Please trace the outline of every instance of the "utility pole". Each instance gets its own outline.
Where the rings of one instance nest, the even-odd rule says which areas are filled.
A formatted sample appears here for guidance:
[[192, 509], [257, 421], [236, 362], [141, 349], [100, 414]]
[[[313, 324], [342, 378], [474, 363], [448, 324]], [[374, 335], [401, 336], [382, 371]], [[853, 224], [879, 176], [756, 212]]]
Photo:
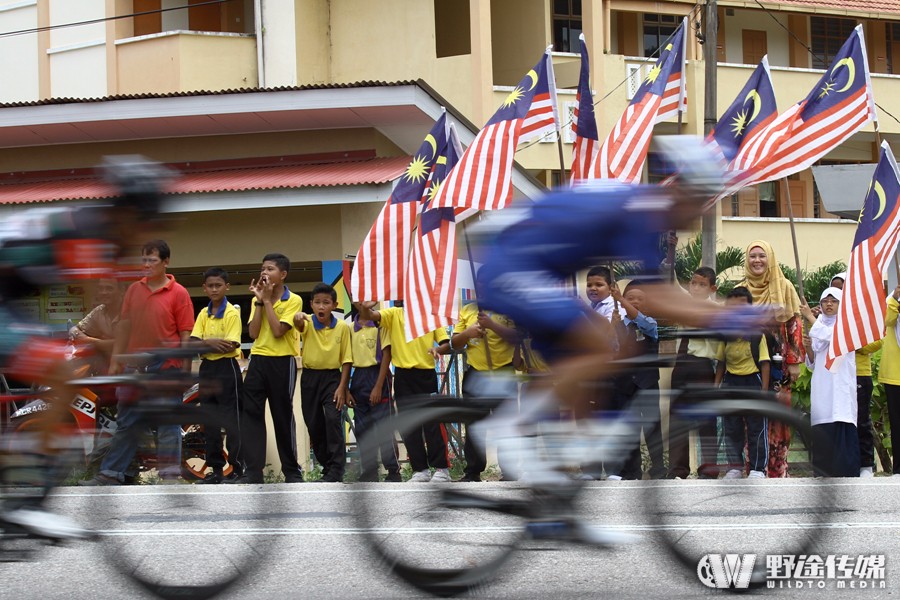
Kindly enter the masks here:
[[[716, 0], [706, 0], [705, 12], [703, 22], [703, 55], [705, 67], [704, 122], [704, 136], [708, 135], [714, 128], [717, 122], [717, 48], [718, 16]], [[714, 206], [702, 216], [702, 265], [716, 269], [716, 209]]]

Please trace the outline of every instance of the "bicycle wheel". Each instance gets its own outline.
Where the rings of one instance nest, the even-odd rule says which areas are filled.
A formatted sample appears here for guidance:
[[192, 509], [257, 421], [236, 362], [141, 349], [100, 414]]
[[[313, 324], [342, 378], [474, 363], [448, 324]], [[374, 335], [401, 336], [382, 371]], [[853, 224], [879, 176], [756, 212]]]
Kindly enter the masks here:
[[[92, 488], [95, 493], [88, 495], [89, 511], [107, 561], [121, 574], [147, 591], [161, 598], [211, 598], [248, 578], [263, 564], [274, 539], [259, 523], [271, 517], [265, 505], [267, 496], [240, 486], [223, 486], [160, 485]], [[183, 434], [194, 426], [218, 430], [234, 431], [233, 425], [225, 421], [219, 413], [202, 406], [141, 406], [139, 420], [133, 431], [141, 433], [152, 427], [159, 429], [169, 427]]]
[[[516, 487], [477, 492], [477, 484], [407, 484], [401, 490], [394, 484], [367, 484], [357, 517], [366, 534], [366, 540], [374, 554], [383, 561], [392, 573], [418, 589], [441, 596], [451, 596], [465, 592], [490, 578], [510, 557], [525, 533], [527, 514], [530, 509], [530, 492]], [[361, 452], [375, 452], [386, 436], [393, 441], [395, 430], [406, 440], [427, 424], [471, 423], [486, 416], [489, 410], [458, 401], [444, 400], [438, 405], [425, 402], [422, 406], [404, 410], [395, 417], [382, 422], [360, 440]]]
[[[737, 590], [764, 585], [767, 577], [767, 555], [797, 555], [815, 553], [824, 539], [833, 505], [832, 488], [827, 480], [814, 479], [818, 472], [812, 463], [809, 448], [792, 448], [788, 459], [793, 478], [761, 479], [762, 473], [747, 476], [752, 471], [765, 471], [768, 458], [768, 432], [782, 427], [795, 433], [794, 439], [815, 440], [815, 433], [806, 420], [789, 408], [778, 404], [772, 395], [745, 390], [727, 390], [728, 398], [723, 398], [724, 389], [692, 393], [690, 402], [672, 412], [669, 437], [688, 436], [697, 451], [700, 478], [693, 480], [655, 482], [648, 486], [649, 508], [656, 532], [673, 557], [690, 571], [692, 580], [699, 576], [707, 585]], [[735, 577], [726, 582], [718, 563], [727, 555], [755, 556], [751, 569], [749, 562], [733, 572]], [[742, 441], [735, 442], [738, 431]]]

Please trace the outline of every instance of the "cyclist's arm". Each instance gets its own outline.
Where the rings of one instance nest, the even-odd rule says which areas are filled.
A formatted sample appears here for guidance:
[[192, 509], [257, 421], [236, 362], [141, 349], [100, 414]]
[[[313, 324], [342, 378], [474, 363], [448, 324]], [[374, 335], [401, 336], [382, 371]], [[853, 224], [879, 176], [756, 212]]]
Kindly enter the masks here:
[[712, 303], [698, 301], [678, 291], [673, 287], [665, 283], [645, 284], [646, 296], [646, 313], [652, 315], [656, 318], [673, 321], [686, 326], [701, 328], [706, 327], [714, 316], [719, 314], [724, 308]]

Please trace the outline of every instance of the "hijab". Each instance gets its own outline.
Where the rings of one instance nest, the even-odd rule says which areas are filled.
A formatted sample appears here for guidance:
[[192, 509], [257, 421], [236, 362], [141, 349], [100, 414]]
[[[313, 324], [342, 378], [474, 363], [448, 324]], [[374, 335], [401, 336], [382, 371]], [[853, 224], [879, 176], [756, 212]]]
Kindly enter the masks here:
[[[769, 243], [761, 240], [752, 241], [747, 247], [745, 254], [745, 279], [740, 285], [748, 288], [752, 294], [754, 305], [772, 305], [776, 307], [775, 316], [778, 323], [785, 323], [799, 313], [800, 302], [799, 297], [793, 285], [785, 277], [777, 261], [774, 251]], [[752, 249], [757, 247], [761, 248], [767, 254], [768, 266], [766, 271], [759, 275], [752, 274], [749, 269], [749, 255]]]
[[[820, 297], [820, 302], [829, 296], [834, 297], [839, 303], [842, 299], [842, 292], [839, 288], [833, 287], [827, 287], [822, 293]], [[833, 327], [837, 319], [837, 315], [828, 316], [823, 311], [816, 320], [829, 327]]]

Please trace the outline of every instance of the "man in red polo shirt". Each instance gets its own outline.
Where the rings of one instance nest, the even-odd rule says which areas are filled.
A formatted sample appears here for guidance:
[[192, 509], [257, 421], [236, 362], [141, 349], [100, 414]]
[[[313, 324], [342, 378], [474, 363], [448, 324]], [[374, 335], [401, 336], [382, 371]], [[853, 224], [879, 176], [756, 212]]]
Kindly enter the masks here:
[[[175, 277], [167, 273], [170, 256], [169, 246], [162, 239], [146, 243], [142, 250], [143, 278], [130, 286], [123, 301], [121, 317], [117, 328], [110, 373], [114, 374], [135, 367], [118, 362], [117, 356], [160, 347], [177, 347], [188, 341], [194, 322], [192, 301], [186, 289], [175, 281]], [[120, 389], [117, 418], [117, 429], [99, 472], [93, 479], [81, 483], [88, 485], [115, 485], [123, 483], [138, 446], [138, 436], [131, 431], [137, 420], [128, 389]], [[181, 426], [177, 425], [158, 426], [158, 462], [159, 474], [162, 479], [176, 479], [180, 476], [181, 448]], [[143, 368], [147, 372], [159, 372], [169, 369], [190, 369], [190, 360], [170, 360]], [[176, 404], [181, 401], [180, 395], [167, 399]]]

